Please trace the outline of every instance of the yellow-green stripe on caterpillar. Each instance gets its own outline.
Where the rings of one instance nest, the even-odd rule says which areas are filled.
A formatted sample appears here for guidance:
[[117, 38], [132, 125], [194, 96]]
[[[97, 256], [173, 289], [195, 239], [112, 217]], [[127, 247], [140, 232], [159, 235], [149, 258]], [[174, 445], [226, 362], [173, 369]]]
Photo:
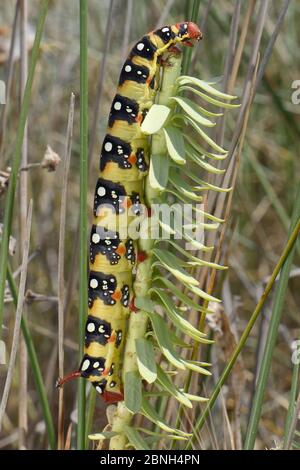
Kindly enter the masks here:
[[161, 28], [146, 35], [135, 44], [123, 66], [120, 76], [118, 89], [110, 110], [107, 133], [103, 142], [100, 160], [100, 172], [96, 187], [94, 201], [94, 219], [90, 240], [90, 271], [88, 284], [89, 299], [84, 356], [78, 370], [58, 381], [58, 387], [73, 377], [86, 377], [108, 404], [123, 400], [123, 388], [121, 380], [122, 354], [124, 347], [126, 328], [126, 319], [130, 311], [134, 309], [133, 296], [133, 269], [143, 258], [143, 253], [137, 253], [136, 243], [129, 237], [122, 237], [115, 227], [121, 228], [138, 215], [140, 204], [144, 203], [144, 179], [149, 169], [148, 138], [141, 130], [141, 125], [145, 116], [154, 102], [159, 81], [159, 67], [164, 64], [160, 59], [165, 52], [173, 51], [177, 43], [192, 46], [194, 40], [202, 39], [202, 35], [197, 25], [191, 22], [183, 22]]

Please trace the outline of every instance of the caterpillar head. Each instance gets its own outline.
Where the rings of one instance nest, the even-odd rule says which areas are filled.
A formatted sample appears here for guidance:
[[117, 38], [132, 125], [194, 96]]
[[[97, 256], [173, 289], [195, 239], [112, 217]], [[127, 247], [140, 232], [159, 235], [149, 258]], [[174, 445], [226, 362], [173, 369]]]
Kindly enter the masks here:
[[175, 25], [175, 28], [179, 31], [176, 33], [176, 37], [175, 41], [184, 44], [184, 45], [193, 46], [193, 41], [197, 40], [197, 41], [201, 40], [203, 36], [202, 33], [199, 28], [195, 23], [191, 22], [180, 22]]

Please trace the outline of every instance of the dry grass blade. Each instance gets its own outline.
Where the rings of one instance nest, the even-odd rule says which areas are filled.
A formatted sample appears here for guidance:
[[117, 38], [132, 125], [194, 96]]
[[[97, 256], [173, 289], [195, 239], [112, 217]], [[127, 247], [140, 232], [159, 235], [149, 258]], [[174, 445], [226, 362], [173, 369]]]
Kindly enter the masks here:
[[91, 171], [91, 164], [94, 147], [96, 139], [97, 127], [99, 116], [99, 111], [102, 98], [104, 81], [109, 48], [112, 29], [112, 25], [114, 6], [114, 0], [110, 0], [109, 9], [106, 27], [105, 34], [106, 41], [104, 43], [104, 48], [102, 60], [100, 64], [98, 76], [99, 78], [97, 85], [96, 97], [95, 102], [91, 127], [89, 147], [88, 155], [89, 165], [89, 171]]
[[26, 228], [26, 238], [24, 242], [24, 247], [22, 263], [22, 267], [20, 281], [16, 314], [11, 351], [7, 374], [4, 389], [0, 406], [0, 429], [1, 429], [12, 382], [19, 342], [20, 327], [24, 303], [24, 297], [26, 284], [28, 259], [30, 243], [30, 236], [32, 216], [32, 208], [33, 204], [31, 199], [29, 206]]
[[[72, 92], [70, 101], [65, 151], [63, 176], [61, 202], [60, 219], [59, 242], [58, 269], [58, 354], [59, 374], [60, 378], [64, 376], [64, 318], [65, 296], [65, 279], [64, 272], [65, 250], [65, 240], [66, 222], [67, 202], [68, 178], [70, 165], [72, 144], [75, 97], [75, 96]], [[63, 388], [59, 388], [58, 425], [58, 449], [62, 449], [64, 445], [64, 423]]]
[[282, 10], [281, 10], [279, 15], [272, 35], [270, 39], [264, 55], [262, 59], [257, 78], [256, 88], [258, 87], [262, 79], [264, 74], [271, 55], [277, 38], [282, 27], [282, 25], [289, 7], [291, 0], [285, 0], [283, 4]]
[[122, 65], [126, 58], [129, 41], [130, 36], [131, 24], [133, 5], [133, 0], [127, 0], [126, 17], [124, 28], [123, 40], [122, 44], [121, 53], [121, 61], [120, 66]]
[[[27, 414], [27, 385], [28, 363], [28, 358], [25, 340], [21, 334], [19, 349], [19, 378], [20, 382], [19, 391], [19, 448], [21, 449], [26, 447], [25, 441], [28, 423]], [[19, 0], [20, 16], [20, 94], [21, 100], [23, 99], [28, 71], [28, 59], [27, 36], [28, 8], [27, 0]], [[28, 198], [28, 172], [21, 172], [19, 180], [19, 203], [20, 211], [19, 215], [20, 239], [20, 245], [23, 250], [26, 236], [25, 230], [26, 228], [26, 222]], [[26, 167], [28, 163], [28, 124], [26, 121], [24, 132], [21, 165]], [[25, 308], [23, 315], [27, 314]]]
[[169, 15], [171, 9], [173, 5], [175, 0], [167, 0], [167, 2], [165, 4], [159, 19], [157, 23], [156, 24], [154, 29], [157, 29], [165, 24]]

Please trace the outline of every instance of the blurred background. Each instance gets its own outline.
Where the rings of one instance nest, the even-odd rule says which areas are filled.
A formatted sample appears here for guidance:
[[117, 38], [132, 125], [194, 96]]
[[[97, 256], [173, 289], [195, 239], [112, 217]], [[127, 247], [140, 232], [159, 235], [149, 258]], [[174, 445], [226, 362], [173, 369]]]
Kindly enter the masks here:
[[[244, 329], [286, 243], [290, 217], [300, 174], [299, 155], [300, 105], [292, 102], [293, 82], [300, 78], [299, 37], [300, 1], [269, 1], [262, 24], [261, 39], [258, 45], [261, 60], [264, 56], [284, 7], [289, 6], [275, 43], [271, 48], [265, 71], [258, 85], [250, 113], [226, 235], [222, 250], [222, 259], [229, 267], [228, 272], [218, 277], [214, 293], [221, 295], [223, 304], [208, 321], [207, 329], [216, 341], [209, 351], [213, 375], [202, 384], [208, 397]], [[30, 256], [26, 289], [26, 315], [37, 353], [55, 427], [57, 422], [58, 393], [54, 385], [58, 375], [57, 354], [58, 242], [59, 238], [61, 193], [64, 183], [62, 162], [52, 172], [41, 167], [46, 151], [64, 158], [70, 95], [75, 94], [74, 132], [68, 186], [65, 258], [65, 370], [70, 371], [77, 367], [78, 257], [79, 173], [79, 15], [78, 2], [74, 0], [51, 0], [48, 11], [34, 80], [28, 121], [26, 142], [28, 158], [28, 197], [33, 197], [33, 215]], [[182, 0], [88, 0], [89, 47], [88, 51], [90, 154], [90, 167], [88, 191], [90, 221], [94, 186], [96, 182], [100, 147], [105, 131], [110, 104], [114, 94], [121, 65], [130, 47], [149, 30], [186, 19], [193, 2]], [[189, 74], [199, 78], [218, 82], [219, 89], [223, 89], [230, 61], [240, 45], [240, 61], [232, 92], [242, 100], [250, 59], [257, 37], [262, 5], [260, 1], [204, 0], [200, 2], [200, 23], [205, 37], [194, 52]], [[6, 186], [15, 145], [26, 56], [30, 59], [40, 1], [16, 1], [2, 0], [0, 6], [0, 79], [10, 82], [6, 105], [0, 104], [0, 220], [3, 220]], [[264, 348], [273, 299], [271, 294], [213, 411], [195, 444], [195, 448], [212, 449], [240, 448], [246, 430], [259, 366]], [[291, 272], [265, 397], [256, 445], [260, 449], [278, 447], [283, 437], [292, 376], [292, 341], [299, 337], [300, 270], [298, 245]], [[15, 372], [0, 436], [0, 449], [32, 448], [42, 449], [48, 446], [40, 404], [30, 367], [22, 358], [23, 344]], [[20, 237], [23, 223], [18, 194], [15, 205], [10, 262], [18, 284], [21, 258]], [[11, 293], [7, 290], [5, 299], [4, 340], [10, 352], [15, 314]], [[76, 422], [76, 383], [65, 387], [65, 423]], [[225, 121], [224, 146], [229, 149], [239, 111], [234, 111]], [[102, 430], [106, 423], [105, 406], [97, 397], [93, 431]], [[22, 35], [22, 3], [26, 3], [28, 15], [26, 46], [20, 39]], [[3, 385], [6, 375], [6, 366], [1, 366], [0, 378]], [[15, 40], [13, 54], [10, 58], [12, 36]], [[221, 139], [222, 131], [219, 127], [214, 137]], [[231, 21], [236, 18], [236, 32]]]

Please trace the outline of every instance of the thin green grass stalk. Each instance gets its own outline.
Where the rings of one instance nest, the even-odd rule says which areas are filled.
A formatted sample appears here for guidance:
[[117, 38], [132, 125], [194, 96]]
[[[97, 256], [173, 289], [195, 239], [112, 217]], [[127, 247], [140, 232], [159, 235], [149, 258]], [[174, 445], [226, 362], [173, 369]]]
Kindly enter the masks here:
[[[88, 254], [87, 249], [87, 201], [88, 167], [88, 74], [87, 51], [88, 46], [87, 23], [87, 0], [80, 0], [80, 218], [79, 226], [80, 234], [79, 265], [79, 317], [78, 321], [79, 329], [78, 333], [79, 345], [79, 359], [83, 354], [83, 347], [87, 302], [87, 258]], [[78, 416], [77, 439], [77, 450], [85, 449], [85, 410], [86, 406], [85, 387], [85, 380], [80, 377], [78, 387]]]
[[194, 441], [197, 435], [202, 428], [211, 409], [216, 401], [221, 390], [231, 371], [234, 366], [237, 359], [246, 342], [258, 316], [261, 311], [277, 277], [291, 250], [294, 246], [296, 240], [300, 230], [300, 220], [299, 220], [292, 233], [277, 263], [262, 295], [242, 335], [240, 340], [233, 353], [228, 363], [219, 379], [209, 400], [202, 414], [195, 424], [193, 431], [193, 435], [186, 445], [186, 449], [191, 449]]
[[295, 405], [297, 397], [298, 384], [299, 378], [299, 369], [300, 369], [299, 365], [296, 361], [293, 366], [293, 370], [292, 377], [289, 404], [288, 410], [286, 418], [284, 434], [283, 448], [287, 450], [289, 437], [290, 429], [293, 419], [293, 415], [295, 411]]
[[[42, 412], [45, 423], [50, 448], [53, 450], [56, 448], [56, 439], [54, 426], [47, 396], [35, 348], [28, 325], [24, 317], [21, 318], [21, 328], [25, 341], [27, 349], [30, 366], [36, 386], [37, 392], [39, 399], [39, 403], [42, 409]], [[15, 307], [17, 306], [18, 294], [16, 285], [9, 264], [7, 270], [7, 276], [10, 289]]]
[[86, 438], [85, 445], [87, 449], [89, 446], [89, 442], [88, 435], [91, 434], [92, 430], [93, 421], [95, 409], [96, 399], [97, 394], [95, 388], [91, 387], [89, 395], [89, 398], [87, 410], [86, 429]]
[[[182, 68], [182, 75], [186, 75], [190, 66], [192, 55], [193, 49], [188, 47], [184, 50]], [[199, 15], [200, 4], [200, 0], [194, 0], [193, 3], [191, 14], [190, 18], [186, 18], [189, 20], [195, 23], [197, 23]], [[188, 4], [188, 8], [189, 10], [189, 6]]]
[[32, 86], [34, 77], [35, 69], [37, 63], [40, 45], [45, 20], [47, 13], [49, 0], [42, 0], [35, 38], [33, 45], [30, 64], [20, 114], [16, 139], [16, 144], [9, 181], [9, 185], [6, 198], [2, 240], [0, 252], [0, 340], [2, 336], [2, 331], [4, 311], [4, 297], [7, 269], [8, 253], [9, 239], [11, 231], [15, 196], [17, 183], [18, 173], [22, 156], [22, 147], [25, 128], [30, 102]]
[[[272, 358], [277, 338], [280, 321], [289, 279], [292, 262], [296, 246], [294, 245], [291, 250], [284, 263], [280, 276], [276, 290], [272, 313], [270, 320], [267, 338], [262, 360], [260, 367], [249, 423], [244, 446], [245, 450], [250, 450], [254, 448], [256, 438], [258, 429], [258, 426], [262, 411], [263, 401], [265, 390], [272, 362]], [[292, 232], [296, 223], [300, 224], [300, 188], [299, 186], [294, 206], [289, 233], [289, 236]]]
[[300, 409], [300, 393], [299, 393], [294, 407], [294, 411], [288, 432], [286, 441], [286, 445], [284, 446], [284, 450], [289, 450], [293, 445], [293, 439], [297, 432], [296, 429], [299, 417]]

